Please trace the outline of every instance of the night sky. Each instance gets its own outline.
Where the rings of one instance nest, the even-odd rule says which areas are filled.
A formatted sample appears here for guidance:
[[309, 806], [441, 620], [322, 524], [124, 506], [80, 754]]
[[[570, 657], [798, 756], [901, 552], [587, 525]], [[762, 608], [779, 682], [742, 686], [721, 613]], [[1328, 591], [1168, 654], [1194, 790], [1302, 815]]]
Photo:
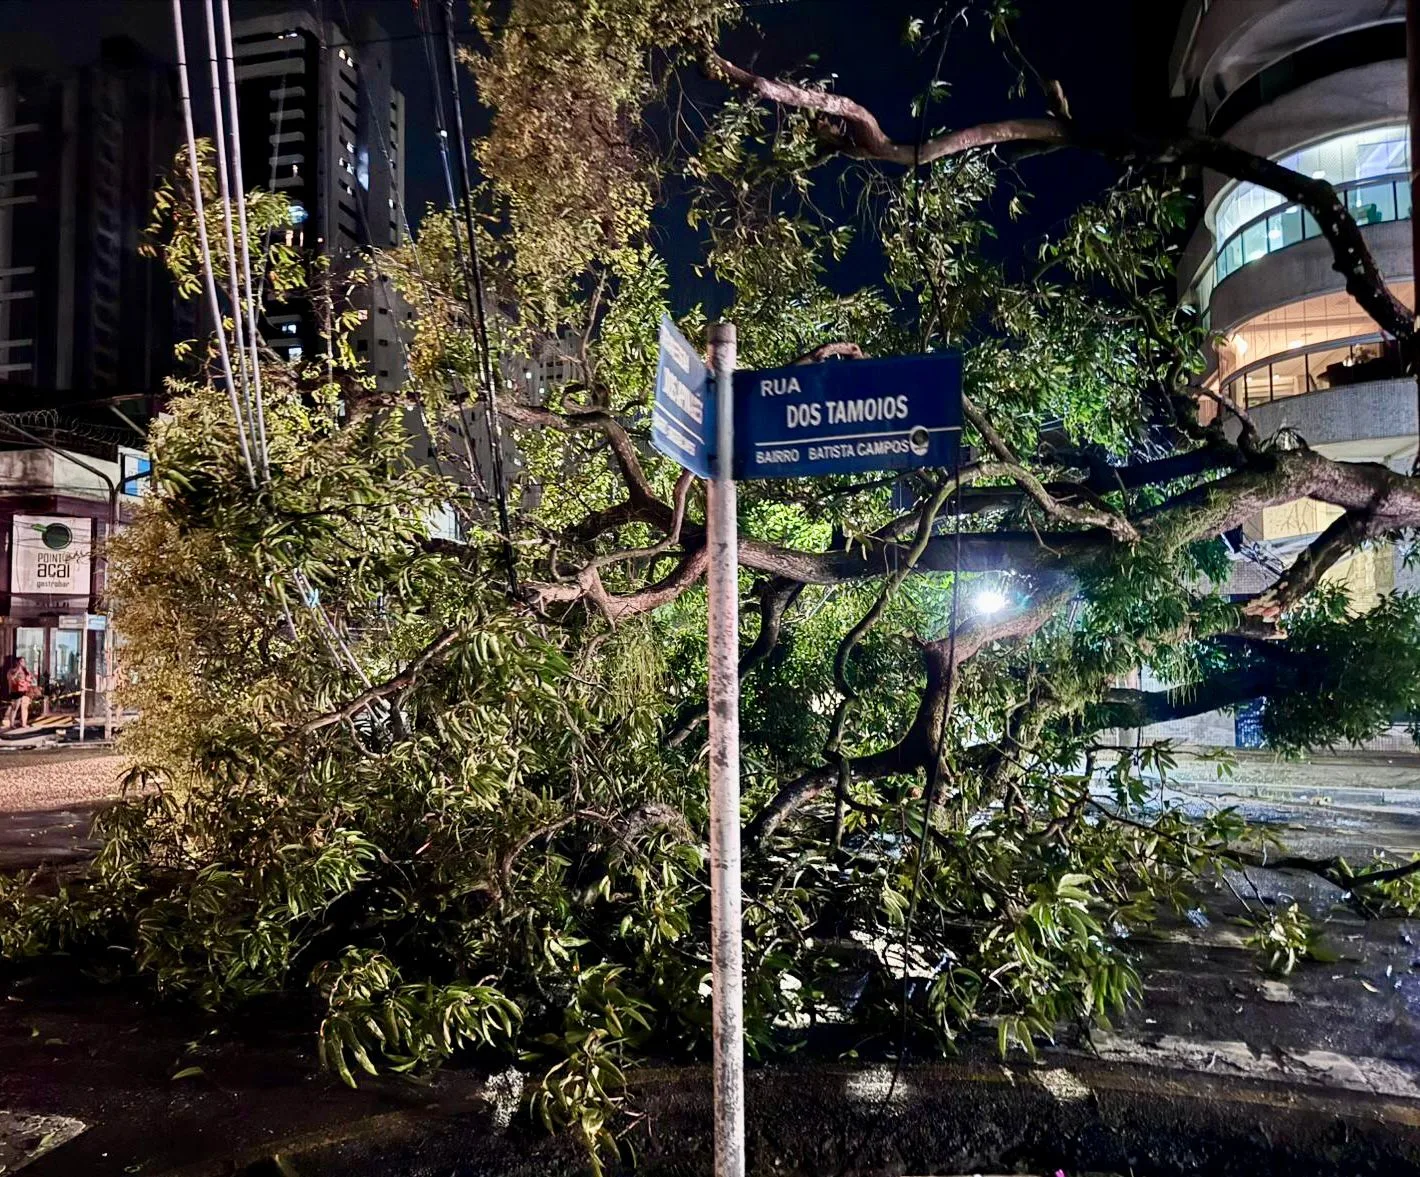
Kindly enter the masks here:
[[[1160, 126], [1178, 117], [1167, 103], [1166, 64], [1183, 0], [1020, 0], [1022, 45], [1045, 75], [1060, 79], [1078, 121], [1110, 127]], [[837, 72], [839, 89], [873, 109], [889, 134], [911, 140], [916, 128], [908, 104], [927, 79], [934, 62], [903, 43], [908, 17], [932, 13], [934, 0], [757, 0], [750, 10], [755, 26], [734, 31], [728, 49], [741, 63], [770, 73], [802, 66], [817, 53], [816, 70]], [[164, 60], [174, 58], [169, 0], [0, 0], [0, 60], [73, 64], [95, 58], [102, 37], [124, 33]], [[395, 83], [406, 95], [406, 176], [408, 213], [415, 222], [427, 202], [443, 203], [444, 189], [437, 156], [429, 77], [411, 0], [344, 0], [353, 18], [372, 13], [389, 35]], [[1013, 77], [979, 24], [956, 33], [942, 75], [952, 83], [952, 95], [932, 121], [960, 126], [988, 119], [1045, 113], [1036, 94], [1011, 103], [1006, 96]], [[1023, 221], [1006, 227], [1001, 249], [1022, 249], [1112, 180], [1108, 164], [1077, 152], [1026, 160], [1020, 171], [1034, 198]], [[696, 246], [683, 226], [683, 205], [672, 184], [660, 220], [661, 245], [671, 259], [678, 306], [714, 295], [691, 271]], [[202, 11], [196, 0], [185, 0], [191, 59], [202, 35]], [[872, 276], [850, 259], [846, 281]], [[328, 14], [340, 18], [342, 0], [324, 0]], [[466, 117], [475, 127], [482, 119], [470, 108]], [[242, 0], [233, 0], [234, 17], [242, 16]]]

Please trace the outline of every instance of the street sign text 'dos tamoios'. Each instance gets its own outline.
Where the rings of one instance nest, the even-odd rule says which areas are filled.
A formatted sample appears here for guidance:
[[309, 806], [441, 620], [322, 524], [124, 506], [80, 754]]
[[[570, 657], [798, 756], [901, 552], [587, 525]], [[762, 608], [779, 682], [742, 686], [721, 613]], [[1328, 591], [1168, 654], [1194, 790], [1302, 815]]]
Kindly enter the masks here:
[[[961, 427], [961, 356], [956, 352], [882, 359], [830, 362], [734, 373], [734, 450], [731, 472], [736, 480], [830, 475], [876, 470], [955, 466]], [[662, 321], [652, 436], [657, 450], [704, 478], [716, 471], [714, 450], [715, 393], [704, 363], [667, 318]]]

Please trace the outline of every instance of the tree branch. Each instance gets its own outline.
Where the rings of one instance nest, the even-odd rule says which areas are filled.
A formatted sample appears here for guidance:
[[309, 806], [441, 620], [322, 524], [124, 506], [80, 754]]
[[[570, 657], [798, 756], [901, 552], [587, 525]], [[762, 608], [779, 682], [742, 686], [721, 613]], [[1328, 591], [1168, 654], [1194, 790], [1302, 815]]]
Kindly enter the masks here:
[[976, 148], [1015, 141], [1068, 143], [1067, 126], [1054, 118], [1005, 120], [933, 137], [920, 146], [895, 142], [887, 136], [870, 110], [842, 95], [756, 75], [712, 53], [705, 64], [710, 76], [777, 104], [815, 111], [842, 124], [836, 128], [826, 123], [819, 131], [827, 146], [843, 153], [908, 166], [928, 162]]
[[1415, 334], [1414, 315], [1389, 289], [1354, 219], [1326, 181], [1305, 176], [1219, 139], [1194, 134], [1168, 138], [1086, 132], [1076, 122], [1060, 118], [1009, 119], [940, 134], [918, 144], [896, 143], [885, 134], [874, 115], [862, 105], [839, 94], [762, 77], [713, 54], [706, 61], [708, 75], [771, 102], [819, 113], [825, 117], [817, 129], [822, 140], [832, 150], [907, 167], [915, 166], [975, 149], [1024, 142], [1051, 148], [1072, 146], [1098, 153], [1128, 165], [1197, 165], [1265, 187], [1306, 208], [1332, 247], [1335, 269], [1344, 276], [1349, 292], [1382, 328], [1396, 337], [1407, 352]]
[[969, 397], [963, 396], [963, 414], [1006, 467], [1010, 475], [1047, 515], [1057, 520], [1083, 526], [1101, 527], [1126, 543], [1136, 541], [1139, 534], [1128, 520], [1113, 511], [1096, 507], [1076, 507], [1063, 504], [1048, 492], [1043, 483], [1024, 467], [1004, 439]]
[[1135, 729], [1198, 715], [1228, 707], [1241, 705], [1266, 694], [1277, 681], [1277, 669], [1271, 666], [1256, 665], [1216, 675], [1186, 688], [1149, 691], [1121, 688], [1110, 690], [1094, 715], [1095, 730], [1107, 728]]
[[692, 471], [683, 470], [677, 480], [674, 490], [674, 504], [669, 527], [661, 540], [657, 543], [648, 547], [615, 552], [598, 557], [592, 561], [590, 566], [597, 569], [625, 560], [654, 557], [662, 554], [671, 547], [679, 543], [685, 515], [689, 490], [694, 478]]
[[580, 570], [574, 580], [558, 583], [528, 585], [528, 591], [536, 607], [542, 610], [553, 604], [569, 604], [588, 597], [613, 626], [625, 618], [646, 612], [672, 601], [697, 581], [708, 568], [708, 549], [702, 544], [687, 551], [673, 570], [658, 582], [630, 594], [618, 595], [607, 592], [596, 565], [589, 565]]
[[[1058, 576], [1044, 581], [1031, 602], [1000, 618], [975, 618], [959, 626], [955, 643], [948, 636], [922, 645], [926, 682], [914, 719], [901, 739], [883, 751], [846, 759], [846, 766], [854, 779], [877, 779], [926, 767], [937, 753], [937, 735], [943, 728], [956, 669], [991, 643], [1031, 636], [1075, 595], [1074, 580]], [[745, 843], [759, 851], [787, 817], [837, 782], [841, 765], [825, 763], [808, 770], [780, 790], [744, 828]]]
[[435, 658], [462, 636], [462, 629], [455, 627], [445, 630], [418, 654], [401, 673], [364, 691], [340, 709], [317, 717], [301, 727], [300, 734], [308, 734], [353, 717], [376, 700], [395, 694], [412, 686], [421, 671]]
[[1368, 511], [1348, 511], [1333, 522], [1296, 558], [1291, 566], [1267, 589], [1253, 598], [1243, 608], [1243, 615], [1274, 627], [1282, 613], [1297, 603], [1319, 583], [1323, 575], [1340, 560], [1374, 535], [1374, 518]]
[[832, 358], [858, 360], [865, 357], [858, 343], [846, 341], [837, 341], [820, 345], [791, 361], [791, 365], [802, 365], [820, 362]]
[[602, 408], [577, 408], [561, 413], [539, 406], [508, 400], [499, 400], [499, 413], [519, 426], [550, 428], [563, 432], [598, 431], [605, 435], [626, 481], [631, 502], [642, 508], [655, 507], [668, 516], [671, 510], [656, 497], [645, 474], [634, 444], [625, 428], [610, 411]]
[[[782, 629], [784, 614], [805, 587], [802, 583], [775, 576], [759, 586], [760, 610], [760, 626], [755, 641], [739, 660], [739, 675], [742, 680], [756, 667], [765, 661], [777, 645]], [[667, 745], [673, 747], [682, 744], [708, 715], [708, 701], [702, 700], [684, 707], [666, 736]]]

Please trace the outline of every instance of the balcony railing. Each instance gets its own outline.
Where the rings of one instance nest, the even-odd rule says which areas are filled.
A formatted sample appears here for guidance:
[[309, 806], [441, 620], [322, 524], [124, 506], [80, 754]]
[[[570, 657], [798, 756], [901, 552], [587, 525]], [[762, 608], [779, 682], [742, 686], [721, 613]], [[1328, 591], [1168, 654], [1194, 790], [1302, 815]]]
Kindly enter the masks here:
[[1353, 384], [1399, 377], [1404, 374], [1404, 367], [1392, 339], [1381, 334], [1371, 333], [1295, 348], [1260, 360], [1229, 374], [1221, 381], [1221, 392], [1236, 404], [1248, 409], [1274, 401]]
[[[1312, 216], [1298, 205], [1289, 204], [1260, 215], [1237, 229], [1216, 252], [1214, 264], [1214, 286], [1250, 263], [1304, 241], [1321, 236], [1320, 228]], [[1411, 191], [1408, 176], [1392, 176], [1357, 181], [1337, 186], [1337, 192], [1355, 220], [1362, 226], [1411, 218]]]

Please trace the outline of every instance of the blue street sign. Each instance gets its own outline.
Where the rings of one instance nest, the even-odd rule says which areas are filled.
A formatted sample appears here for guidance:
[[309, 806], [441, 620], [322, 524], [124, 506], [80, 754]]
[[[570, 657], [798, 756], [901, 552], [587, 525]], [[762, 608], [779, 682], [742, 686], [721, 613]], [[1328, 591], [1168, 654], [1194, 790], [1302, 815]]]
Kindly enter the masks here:
[[961, 431], [961, 358], [958, 352], [944, 353], [876, 360], [840, 361], [734, 373], [735, 414], [734, 478], [807, 477], [874, 470], [954, 465]]
[[711, 478], [716, 422], [714, 387], [706, 367], [692, 346], [667, 317], [663, 317], [660, 326], [660, 345], [652, 418], [652, 443], [658, 451], [703, 478]]

